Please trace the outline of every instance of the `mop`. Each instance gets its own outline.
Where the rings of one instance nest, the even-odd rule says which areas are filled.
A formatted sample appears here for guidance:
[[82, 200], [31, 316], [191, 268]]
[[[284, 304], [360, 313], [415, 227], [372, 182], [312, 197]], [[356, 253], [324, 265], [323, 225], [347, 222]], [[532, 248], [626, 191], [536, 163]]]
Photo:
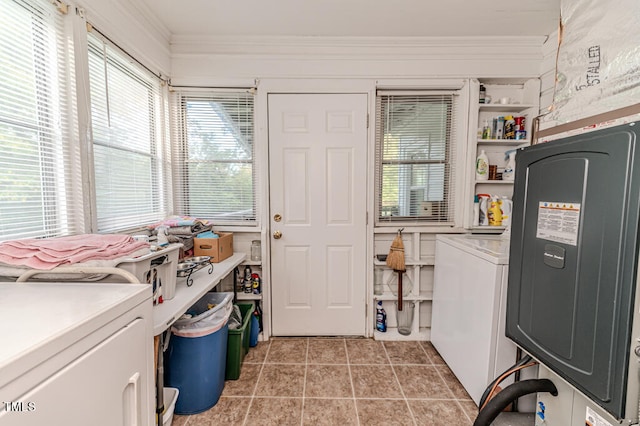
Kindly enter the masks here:
[[398, 275], [398, 310], [402, 312], [402, 296], [403, 292], [402, 285], [402, 277], [405, 270], [404, 247], [402, 239], [402, 232], [404, 228], [400, 228], [391, 245], [389, 254], [388, 255], [386, 261], [387, 266], [394, 270]]

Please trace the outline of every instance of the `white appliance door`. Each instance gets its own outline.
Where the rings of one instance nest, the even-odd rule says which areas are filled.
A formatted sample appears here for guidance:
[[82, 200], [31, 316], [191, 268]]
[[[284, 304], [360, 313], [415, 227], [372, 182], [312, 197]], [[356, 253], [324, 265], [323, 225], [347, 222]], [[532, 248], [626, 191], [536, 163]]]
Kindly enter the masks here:
[[[145, 322], [141, 319], [137, 319], [115, 333], [80, 357], [76, 359], [39, 384], [22, 395], [17, 395], [12, 399], [13, 405], [10, 410], [0, 413], [0, 424], [10, 426], [40, 426], [61, 421], [69, 425], [93, 425], [97, 426], [130, 425], [148, 425], [149, 414], [154, 410], [147, 402], [153, 390], [147, 387], [147, 351], [130, 351], [133, 344], [147, 339]], [[50, 360], [50, 364], [57, 364], [66, 361], [59, 356]]]
[[272, 329], [274, 335], [365, 335], [366, 245], [366, 175], [367, 129], [366, 120], [368, 107], [367, 94], [269, 94], [269, 119], [270, 187], [271, 232], [282, 233], [271, 238], [272, 286]]

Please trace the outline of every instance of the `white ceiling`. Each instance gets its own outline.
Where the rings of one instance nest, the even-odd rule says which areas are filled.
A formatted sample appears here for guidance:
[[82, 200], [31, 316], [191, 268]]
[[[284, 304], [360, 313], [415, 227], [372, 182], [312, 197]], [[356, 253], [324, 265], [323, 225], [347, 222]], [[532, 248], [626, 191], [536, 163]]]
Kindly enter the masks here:
[[458, 36], [546, 36], [558, 28], [560, 9], [560, 0], [520, 0], [511, 2], [504, 0], [235, 0], [134, 0], [138, 7], [166, 31], [172, 35], [185, 35], [209, 37], [302, 36], [345, 37], [435, 37]]

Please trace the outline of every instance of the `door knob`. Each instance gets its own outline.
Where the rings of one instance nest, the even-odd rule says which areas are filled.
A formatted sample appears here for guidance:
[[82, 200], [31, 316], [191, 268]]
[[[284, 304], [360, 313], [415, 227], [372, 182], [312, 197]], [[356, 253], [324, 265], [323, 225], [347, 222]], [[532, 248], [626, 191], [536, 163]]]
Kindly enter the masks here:
[[274, 239], [280, 239], [282, 236], [282, 232], [280, 231], [275, 231], [273, 234]]

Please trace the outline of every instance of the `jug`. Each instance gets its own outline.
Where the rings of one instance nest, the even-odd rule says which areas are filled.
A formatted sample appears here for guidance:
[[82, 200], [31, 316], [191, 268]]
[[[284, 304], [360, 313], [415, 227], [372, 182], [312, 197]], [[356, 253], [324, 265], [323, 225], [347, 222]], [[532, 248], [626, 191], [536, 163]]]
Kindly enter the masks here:
[[512, 204], [512, 200], [505, 196], [503, 196], [500, 201], [500, 206], [502, 214], [502, 225], [506, 227], [511, 225]]

